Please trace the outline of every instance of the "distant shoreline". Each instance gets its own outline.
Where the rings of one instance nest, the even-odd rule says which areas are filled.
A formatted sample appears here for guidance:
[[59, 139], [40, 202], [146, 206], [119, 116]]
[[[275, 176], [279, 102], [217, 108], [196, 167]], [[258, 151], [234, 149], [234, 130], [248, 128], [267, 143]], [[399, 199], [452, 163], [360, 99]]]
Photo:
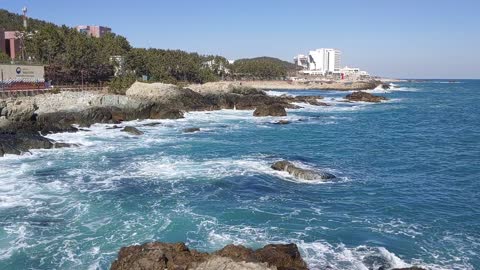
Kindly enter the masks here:
[[398, 82], [398, 80], [391, 80], [380, 80], [358, 81], [327, 81], [323, 82], [303, 81], [228, 81], [189, 85], [188, 88], [189, 88], [200, 93], [212, 93], [219, 92], [232, 87], [243, 87], [267, 90], [326, 90], [348, 91], [363, 90], [371, 90], [381, 86], [388, 86], [389, 83], [394, 82]]

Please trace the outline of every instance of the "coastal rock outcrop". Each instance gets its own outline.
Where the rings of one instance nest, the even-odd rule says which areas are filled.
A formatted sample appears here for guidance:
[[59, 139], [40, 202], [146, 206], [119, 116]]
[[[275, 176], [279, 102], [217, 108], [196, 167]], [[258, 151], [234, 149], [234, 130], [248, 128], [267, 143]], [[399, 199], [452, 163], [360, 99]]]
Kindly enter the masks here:
[[247, 269], [258, 270], [277, 269], [304, 270], [308, 269], [306, 264], [303, 260], [295, 244], [281, 245], [268, 245], [256, 251], [242, 246], [229, 245], [222, 249], [211, 254], [190, 249], [183, 243], [167, 243], [155, 242], [145, 244], [138, 246], [125, 247], [120, 250], [117, 260], [112, 263], [111, 270], [123, 270], [178, 269], [216, 270], [219, 269]]
[[7, 119], [11, 121], [31, 121], [35, 119], [35, 111], [39, 108], [33, 100], [10, 100], [3, 102], [2, 108], [0, 108], [0, 115]]
[[253, 116], [257, 117], [270, 116], [287, 116], [287, 113], [285, 109], [286, 108], [281, 105], [277, 104], [272, 104], [274, 105], [265, 105], [257, 107], [253, 114]]
[[325, 180], [332, 179], [336, 178], [336, 176], [332, 174], [324, 172], [318, 172], [311, 170], [299, 168], [290, 162], [285, 160], [281, 161], [279, 161], [275, 163], [270, 167], [273, 169], [279, 171], [285, 171], [296, 178], [304, 180], [318, 180], [320, 179]]
[[20, 155], [28, 152], [32, 149], [46, 149], [59, 148], [70, 147], [74, 145], [62, 143], [57, 143], [54, 141], [44, 137], [38, 134], [31, 134], [17, 133], [13, 134], [5, 133], [0, 133], [0, 158], [6, 154]]
[[125, 127], [120, 131], [124, 132], [134, 135], [142, 135], [145, 133], [136, 128], [131, 126], [127, 126]]
[[[50, 93], [29, 97], [8, 98], [0, 100], [0, 132], [13, 134], [17, 133], [44, 134], [63, 132], [74, 132], [78, 131], [77, 125], [81, 127], [88, 127], [93, 124], [98, 123], [117, 124], [123, 121], [142, 119], [178, 119], [184, 117], [184, 112], [189, 111], [228, 109], [249, 110], [255, 110], [254, 116], [287, 116], [286, 108], [292, 109], [299, 108], [294, 102], [301, 102], [319, 106], [328, 105], [319, 101], [323, 97], [315, 96], [271, 96], [246, 82], [224, 82], [201, 85], [192, 85], [187, 88], [182, 88], [174, 85], [157, 83], [152, 84], [136, 82], [126, 91], [126, 95], [115, 95], [97, 91], [87, 92], [62, 92], [54, 94]], [[352, 94], [351, 100], [360, 99]], [[279, 124], [286, 124], [286, 122], [279, 122]], [[277, 83], [286, 84], [283, 81]]]
[[295, 102], [302, 103], [306, 103], [310, 105], [319, 106], [330, 106], [326, 103], [317, 101], [323, 99], [323, 97], [321, 96], [293, 96], [283, 95], [279, 97], [279, 98], [289, 103]]
[[377, 96], [366, 92], [360, 91], [356, 91], [358, 92], [354, 92], [346, 96], [345, 98], [350, 101], [356, 101], [371, 102], [378, 103], [382, 101], [386, 100], [388, 99], [382, 96]]

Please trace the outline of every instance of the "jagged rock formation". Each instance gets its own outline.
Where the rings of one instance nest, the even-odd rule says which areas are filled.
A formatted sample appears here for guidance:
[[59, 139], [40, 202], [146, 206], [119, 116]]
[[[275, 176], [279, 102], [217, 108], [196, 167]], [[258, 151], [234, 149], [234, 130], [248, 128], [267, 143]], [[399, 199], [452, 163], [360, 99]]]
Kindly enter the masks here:
[[111, 270], [135, 270], [166, 269], [170, 270], [185, 269], [207, 270], [228, 269], [245, 269], [260, 270], [275, 269], [304, 270], [308, 269], [306, 264], [303, 260], [295, 244], [279, 245], [268, 245], [255, 251], [251, 249], [241, 246], [229, 245], [218, 251], [210, 254], [189, 249], [184, 243], [179, 243], [173, 244], [167, 243], [156, 242], [144, 244], [139, 246], [124, 247], [120, 251], [117, 260], [112, 263]]

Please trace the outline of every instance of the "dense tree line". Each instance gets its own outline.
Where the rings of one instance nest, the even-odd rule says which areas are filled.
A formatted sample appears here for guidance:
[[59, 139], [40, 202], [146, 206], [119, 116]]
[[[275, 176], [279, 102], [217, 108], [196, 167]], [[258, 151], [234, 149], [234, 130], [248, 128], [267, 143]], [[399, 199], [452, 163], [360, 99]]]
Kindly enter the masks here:
[[59, 27], [48, 25], [42, 27], [33, 34], [29, 35], [25, 41], [28, 57], [36, 62], [42, 63], [46, 65], [46, 79], [59, 83], [86, 82], [98, 82], [110, 80], [113, 75], [115, 62], [111, 60], [111, 56], [118, 55], [125, 55], [131, 48], [127, 40], [123, 37], [113, 34], [108, 34], [100, 38], [93, 38], [86, 35], [66, 26]]
[[125, 63], [126, 69], [132, 71], [136, 74], [148, 76], [149, 80], [170, 83], [186, 82], [201, 83], [218, 80], [222, 73], [210, 67], [207, 63], [210, 59], [221, 59], [227, 63], [226, 59], [220, 57], [204, 56], [194, 53], [189, 53], [177, 50], [148, 49], [134, 48], [127, 54]]
[[[3, 29], [7, 31], [19, 31], [24, 30], [23, 25], [23, 18], [22, 16], [8, 11], [3, 9], [0, 9], [0, 29]], [[29, 29], [26, 30], [34, 29], [38, 29], [45, 26], [50, 25], [55, 25], [44, 21], [31, 18], [28, 18], [28, 23]]]
[[287, 76], [288, 70], [286, 66], [278, 59], [262, 57], [263, 58], [242, 59], [235, 61], [233, 65], [232, 70], [237, 78], [252, 79], [279, 79], [283, 78]]
[[[153, 82], [158, 81], [168, 83], [202, 83], [224, 79], [278, 79], [286, 77], [290, 70], [295, 69], [294, 65], [278, 59], [265, 57], [250, 59], [240, 59], [231, 66], [225, 57], [210, 55], [203, 55], [176, 50], [132, 48], [127, 39], [119, 35], [111, 33], [99, 38], [94, 38], [66, 26], [59, 26], [39, 20], [29, 19], [29, 29], [23, 32], [24, 36], [26, 60], [45, 65], [46, 78], [56, 84], [89, 82], [93, 83], [111, 81], [113, 92], [121, 92], [137, 79], [146, 78]], [[22, 16], [0, 9], [0, 29], [11, 31], [23, 31]], [[114, 56], [121, 56], [124, 71], [119, 78], [114, 78], [115, 67], [121, 64], [111, 58]], [[0, 55], [0, 61], [7, 60], [4, 55]]]

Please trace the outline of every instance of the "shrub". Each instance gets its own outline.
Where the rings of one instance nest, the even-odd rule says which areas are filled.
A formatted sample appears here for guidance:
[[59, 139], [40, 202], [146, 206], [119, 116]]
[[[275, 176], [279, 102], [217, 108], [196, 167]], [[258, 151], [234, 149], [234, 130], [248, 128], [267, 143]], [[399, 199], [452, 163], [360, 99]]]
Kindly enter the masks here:
[[124, 75], [126, 76], [121, 76], [113, 78], [110, 82], [108, 88], [108, 92], [114, 94], [125, 95], [126, 92], [136, 80], [136, 77], [133, 75]]

